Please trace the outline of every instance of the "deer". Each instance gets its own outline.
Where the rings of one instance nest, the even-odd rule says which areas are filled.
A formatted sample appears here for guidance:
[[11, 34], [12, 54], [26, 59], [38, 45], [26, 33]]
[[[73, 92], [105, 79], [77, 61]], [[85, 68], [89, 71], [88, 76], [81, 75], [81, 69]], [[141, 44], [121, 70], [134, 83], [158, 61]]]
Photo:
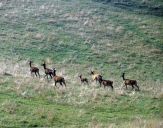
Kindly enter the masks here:
[[102, 79], [102, 75], [101, 75], [97, 73], [94, 72], [96, 71], [91, 71], [92, 79], [96, 81], [96, 84], [98, 80], [99, 82], [99, 79]]
[[44, 67], [45, 75], [44, 77], [47, 77], [47, 80], [49, 75], [52, 80], [53, 74], [53, 70], [46, 67], [46, 63], [45, 62], [42, 64], [40, 65]]
[[60, 84], [62, 87], [64, 83], [65, 88], [66, 86], [65, 79], [63, 77], [59, 76], [56, 75], [56, 70], [57, 69], [53, 68], [53, 78], [55, 83], [55, 87], [57, 83], [61, 83]]
[[108, 87], [110, 86], [112, 89], [113, 92], [113, 81], [107, 80], [105, 80], [101, 78], [99, 80], [100, 86], [101, 88], [101, 84], [105, 87], [103, 88]]
[[83, 74], [79, 75], [79, 76], [81, 83], [87, 83], [85, 84], [89, 85], [88, 79], [87, 78], [83, 78], [82, 75]]
[[40, 79], [39, 68], [32, 66], [33, 61], [29, 61], [30, 71], [32, 77], [33, 72], [34, 73], [35, 73], [36, 78], [38, 74], [39, 77]]
[[134, 89], [135, 87], [139, 90], [137, 91], [140, 91], [138, 84], [137, 86], [137, 81], [135, 80], [126, 79], [125, 77], [125, 73], [123, 73], [121, 77], [123, 78], [124, 84], [126, 86], [126, 90], [128, 85], [133, 87], [131, 88]]

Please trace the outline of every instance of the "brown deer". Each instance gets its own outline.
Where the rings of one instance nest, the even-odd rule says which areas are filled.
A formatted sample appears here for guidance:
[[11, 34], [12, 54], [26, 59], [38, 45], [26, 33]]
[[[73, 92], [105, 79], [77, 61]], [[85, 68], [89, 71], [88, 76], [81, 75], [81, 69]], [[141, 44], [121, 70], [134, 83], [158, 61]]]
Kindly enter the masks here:
[[47, 77], [47, 80], [49, 75], [52, 80], [53, 74], [53, 70], [46, 67], [46, 63], [45, 62], [40, 66], [43, 66], [44, 67], [45, 75], [44, 77]]
[[112, 89], [113, 91], [113, 81], [107, 80], [105, 80], [101, 78], [99, 80], [100, 86], [100, 88], [102, 83], [105, 89], [105, 87], [108, 87], [110, 86]]
[[96, 71], [91, 71], [92, 79], [96, 81], [96, 84], [98, 80], [99, 82], [99, 79], [102, 79], [102, 75], [101, 75], [97, 73], [94, 72]]
[[54, 67], [53, 72], [53, 76], [55, 83], [55, 87], [57, 83], [61, 83], [60, 84], [62, 87], [64, 83], [65, 87], [66, 87], [65, 79], [63, 77], [59, 76], [56, 75], [56, 69]]
[[31, 77], [33, 73], [35, 73], [36, 78], [38, 74], [39, 77], [40, 79], [39, 68], [35, 67], [32, 66], [32, 63], [34, 62], [30, 61], [29, 62], [29, 63], [31, 75]]
[[127, 90], [127, 85], [132, 86], [132, 90], [133, 89], [136, 87], [138, 90], [139, 92], [139, 86], [137, 85], [137, 81], [135, 80], [125, 79], [125, 73], [123, 73], [122, 76], [124, 83], [124, 84], [126, 87]]
[[79, 76], [81, 83], [87, 83], [89, 85], [88, 79], [87, 78], [83, 78], [82, 75], [79, 75]]

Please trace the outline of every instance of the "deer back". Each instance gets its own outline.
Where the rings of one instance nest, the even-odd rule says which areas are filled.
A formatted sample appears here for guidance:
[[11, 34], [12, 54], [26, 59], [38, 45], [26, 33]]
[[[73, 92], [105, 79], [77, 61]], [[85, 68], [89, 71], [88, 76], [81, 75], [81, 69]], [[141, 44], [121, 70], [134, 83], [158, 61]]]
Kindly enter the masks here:
[[126, 85], [133, 85], [137, 83], [136, 80], [132, 80], [126, 79], [125, 82]]
[[30, 71], [35, 72], [37, 72], [39, 69], [36, 67], [32, 67], [31, 66]]
[[56, 81], [60, 81], [64, 80], [64, 78], [60, 76], [54, 76], [54, 80]]

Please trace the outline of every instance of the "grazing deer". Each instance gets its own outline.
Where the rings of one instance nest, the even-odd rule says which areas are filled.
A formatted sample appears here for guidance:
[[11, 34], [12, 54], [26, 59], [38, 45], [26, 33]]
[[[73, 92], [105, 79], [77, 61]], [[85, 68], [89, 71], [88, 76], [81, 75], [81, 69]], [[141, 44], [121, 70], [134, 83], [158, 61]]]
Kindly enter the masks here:
[[29, 63], [31, 75], [34, 73], [35, 73], [36, 78], [38, 74], [39, 77], [40, 79], [39, 68], [31, 66], [33, 65], [31, 64], [34, 62], [30, 61], [29, 61]]
[[43, 66], [44, 67], [45, 75], [44, 77], [47, 77], [48, 80], [48, 74], [52, 80], [53, 74], [53, 70], [46, 67], [46, 63], [45, 62], [40, 66]]
[[87, 78], [83, 78], [82, 75], [79, 75], [79, 76], [81, 83], [87, 83], [89, 86], [88, 79]]
[[65, 79], [63, 77], [59, 76], [56, 75], [56, 69], [54, 67], [53, 72], [53, 76], [55, 83], [55, 87], [57, 83], [61, 83], [60, 84], [62, 87], [64, 83], [65, 87], [66, 87]]
[[124, 83], [124, 84], [126, 87], [127, 90], [127, 85], [132, 86], [132, 90], [133, 89], [136, 87], [138, 90], [139, 92], [139, 86], [137, 85], [137, 81], [135, 80], [125, 79], [125, 73], [123, 73], [122, 76]]
[[100, 88], [102, 83], [105, 89], [105, 87], [108, 87], [110, 86], [112, 89], [113, 91], [113, 81], [107, 80], [103, 80], [101, 77], [99, 80], [100, 86]]
[[102, 79], [102, 76], [101, 75], [96, 73], [93, 71], [91, 71], [92, 79], [96, 81], [96, 84], [98, 80], [99, 82], [99, 79]]

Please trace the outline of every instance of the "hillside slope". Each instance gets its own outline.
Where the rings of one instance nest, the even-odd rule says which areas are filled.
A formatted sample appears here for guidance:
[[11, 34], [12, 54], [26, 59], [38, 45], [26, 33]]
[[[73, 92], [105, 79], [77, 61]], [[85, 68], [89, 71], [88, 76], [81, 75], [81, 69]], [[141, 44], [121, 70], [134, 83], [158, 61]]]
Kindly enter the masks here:
[[72, 63], [89, 65], [102, 68], [108, 71], [112, 70], [114, 75], [120, 73], [124, 70], [130, 70], [134, 73], [136, 71], [142, 73], [148, 78], [156, 80], [162, 78], [162, 53], [163, 47], [162, 36], [163, 30], [162, 17], [157, 17], [150, 15], [144, 15], [135, 13], [114, 7], [111, 5], [106, 5], [89, 1], [58, 1], [28, 1], [28, 2], [20, 0], [16, 3], [12, 0], [10, 1], [2, 2], [1, 7], [1, 41], [1, 58], [11, 57], [14, 58], [16, 56], [24, 60], [30, 58], [38, 61], [49, 58], [56, 63], [65, 63], [70, 62]]
[[[0, 73], [0, 127], [95, 127], [146, 127], [150, 126], [155, 127], [161, 127], [163, 123], [162, 121], [163, 113], [162, 107], [163, 64], [163, 32], [162, 1], [150, 0], [152, 1], [144, 0], [123, 0], [119, 1], [107, 0], [102, 1], [96, 0], [5, 0], [0, 2], [0, 62], [1, 66]], [[43, 78], [44, 74], [44, 70], [40, 63], [46, 61], [48, 67], [57, 69], [57, 74], [64, 76], [67, 84], [67, 88], [55, 87], [53, 80], [49, 81]], [[105, 79], [109, 79], [114, 81], [114, 90], [100, 88], [99, 85], [91, 81], [90, 70], [94, 70], [102, 74]], [[134, 91], [130, 88], [127, 90], [121, 87], [123, 82], [121, 76], [122, 72], [126, 72], [126, 77], [132, 79], [137, 79], [141, 92]], [[40, 68], [41, 79], [30, 77], [28, 61], [33, 60], [35, 65]], [[90, 86], [81, 86], [78, 75], [82, 74], [90, 80]]]

